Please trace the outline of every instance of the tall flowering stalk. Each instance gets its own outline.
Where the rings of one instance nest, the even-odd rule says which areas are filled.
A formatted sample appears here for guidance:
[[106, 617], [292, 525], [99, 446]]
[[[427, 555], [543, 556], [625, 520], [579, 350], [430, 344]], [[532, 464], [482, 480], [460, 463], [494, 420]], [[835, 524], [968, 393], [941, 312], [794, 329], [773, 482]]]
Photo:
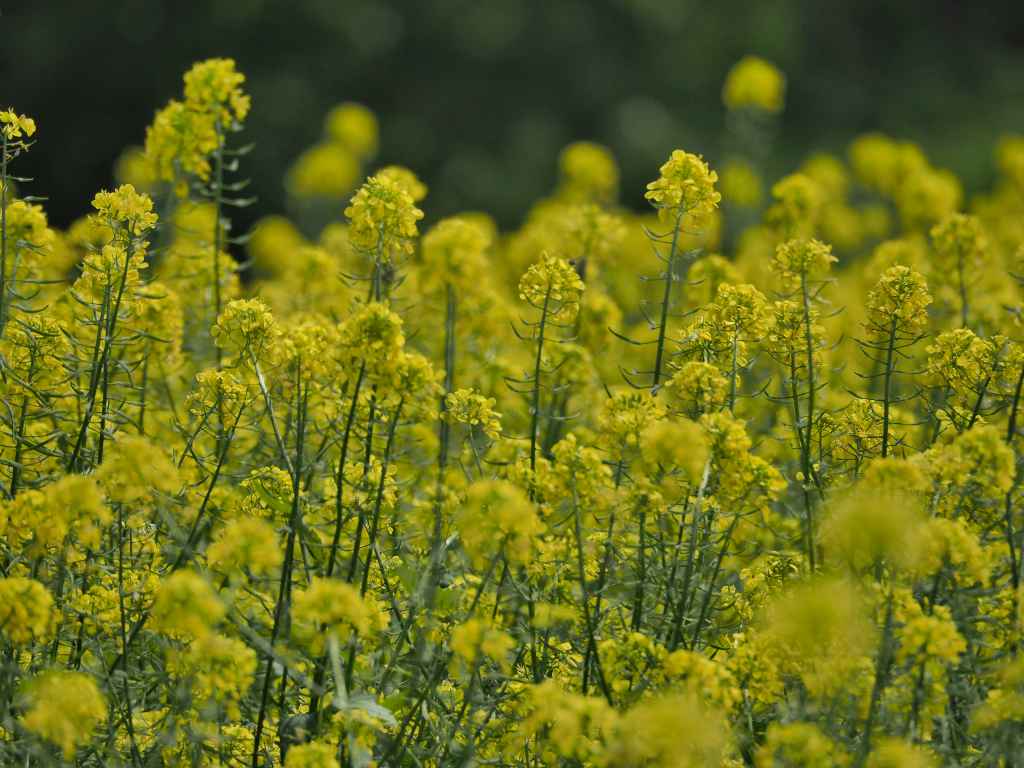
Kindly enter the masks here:
[[675, 284], [685, 279], [685, 266], [680, 272], [678, 259], [683, 258], [686, 265], [698, 253], [680, 254], [680, 247], [686, 237], [696, 233], [696, 229], [716, 210], [721, 197], [714, 187], [718, 177], [701, 157], [676, 149], [660, 170], [660, 177], [648, 184], [645, 196], [657, 210], [659, 222], [670, 227], [666, 232], [647, 232], [658, 257], [665, 265], [665, 270], [658, 279], [665, 283], [656, 320], [649, 320], [657, 332], [653, 369], [649, 371], [652, 388], [657, 389], [663, 378], [665, 347]]

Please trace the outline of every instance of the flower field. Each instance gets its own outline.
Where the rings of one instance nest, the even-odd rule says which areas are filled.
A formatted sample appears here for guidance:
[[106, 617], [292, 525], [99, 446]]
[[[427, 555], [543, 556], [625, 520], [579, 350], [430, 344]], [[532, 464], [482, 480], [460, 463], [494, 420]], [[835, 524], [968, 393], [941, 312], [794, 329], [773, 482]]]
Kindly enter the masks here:
[[64, 132], [8, 108], [0, 122], [0, 766], [230, 766], [320, 768], [454, 766], [906, 768], [1024, 765], [1024, 489], [1020, 488], [1024, 378], [1024, 136], [1005, 136], [993, 150], [996, 183], [976, 196], [913, 143], [876, 133], [856, 137], [842, 157], [815, 152], [783, 178], [765, 178], [765, 151], [785, 104], [786, 77], [767, 60], [745, 57], [724, 78], [728, 150], [714, 163], [680, 148], [651, 170], [644, 212], [620, 205], [619, 169], [608, 148], [581, 140], [551, 159], [559, 181], [514, 230], [503, 232], [485, 211], [432, 217], [428, 186], [406, 167], [378, 164], [378, 120], [366, 106], [343, 102], [325, 117], [322, 139], [295, 159], [287, 175], [288, 215], [267, 213], [249, 233], [230, 226], [239, 208], [261, 205], [248, 193], [245, 170], [261, 161], [244, 132], [251, 105], [244, 76], [228, 58], [200, 62], [115, 167], [116, 180], [66, 232], [48, 225], [44, 194], [18, 167]]

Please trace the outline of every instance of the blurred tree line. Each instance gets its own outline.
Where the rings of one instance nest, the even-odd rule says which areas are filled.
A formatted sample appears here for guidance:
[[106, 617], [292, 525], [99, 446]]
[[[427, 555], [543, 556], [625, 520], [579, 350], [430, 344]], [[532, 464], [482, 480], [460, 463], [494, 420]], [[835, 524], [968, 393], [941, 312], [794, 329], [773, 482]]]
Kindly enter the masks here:
[[553, 187], [557, 150], [574, 139], [592, 139], [610, 145], [622, 166], [624, 203], [641, 206], [643, 189], [673, 146], [704, 153], [713, 163], [720, 152], [725, 117], [719, 93], [727, 69], [742, 55], [754, 52], [778, 64], [788, 75], [787, 107], [770, 145], [769, 168], [777, 173], [793, 167], [812, 149], [842, 150], [859, 131], [879, 130], [920, 141], [935, 163], [960, 173], [969, 191], [985, 184], [991, 172], [991, 146], [1001, 133], [1024, 130], [1024, 8], [1011, 0], [971, 3], [954, 0], [758, 0], [259, 0], [0, 0], [0, 101], [38, 119], [41, 145], [18, 169], [38, 179], [31, 191], [48, 196], [51, 221], [63, 226], [84, 212], [94, 191], [110, 184], [113, 163], [125, 145], [141, 144], [152, 113], [180, 90], [180, 77], [193, 61], [212, 56], [233, 56], [247, 75], [254, 106], [245, 134], [257, 147], [244, 166], [261, 204], [241, 212], [240, 220], [284, 208], [283, 172], [300, 152], [319, 138], [326, 110], [344, 100], [363, 102], [380, 115], [383, 163], [403, 163], [417, 172], [432, 189], [427, 207], [430, 218], [466, 209], [487, 209], [507, 225], [515, 225], [531, 201]]

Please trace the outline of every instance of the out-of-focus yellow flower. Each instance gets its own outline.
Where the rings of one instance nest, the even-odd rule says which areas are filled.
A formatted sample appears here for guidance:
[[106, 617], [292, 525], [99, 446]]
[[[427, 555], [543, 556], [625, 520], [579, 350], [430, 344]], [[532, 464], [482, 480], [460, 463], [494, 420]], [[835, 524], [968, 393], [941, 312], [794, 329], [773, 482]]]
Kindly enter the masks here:
[[751, 107], [771, 113], [782, 111], [784, 103], [786, 81], [783, 73], [774, 65], [762, 58], [754, 56], [745, 56], [731, 68], [726, 78], [722, 94], [723, 102], [728, 109]]

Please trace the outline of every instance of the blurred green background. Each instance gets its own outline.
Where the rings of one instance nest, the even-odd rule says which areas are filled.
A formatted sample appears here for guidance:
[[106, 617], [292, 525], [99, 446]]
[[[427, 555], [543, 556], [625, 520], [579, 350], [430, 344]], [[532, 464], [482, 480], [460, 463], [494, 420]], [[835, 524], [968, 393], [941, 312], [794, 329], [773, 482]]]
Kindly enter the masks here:
[[124, 145], [141, 143], [153, 112], [181, 91], [181, 75], [196, 59], [231, 55], [247, 75], [254, 105], [244, 137], [257, 145], [243, 166], [261, 203], [238, 213], [240, 220], [284, 209], [283, 172], [300, 151], [318, 139], [325, 111], [342, 100], [358, 100], [378, 112], [382, 129], [381, 163], [399, 162], [414, 169], [432, 189], [425, 206], [430, 218], [466, 209], [488, 210], [506, 225], [515, 225], [532, 200], [552, 189], [558, 149], [574, 139], [592, 139], [610, 145], [623, 169], [623, 202], [640, 207], [644, 185], [674, 146], [719, 157], [725, 119], [719, 92], [728, 67], [747, 52], [775, 61], [788, 75], [787, 105], [769, 153], [769, 169], [780, 174], [817, 148], [841, 151], [856, 133], [875, 129], [921, 142], [934, 163], [961, 174], [969, 191], [983, 187], [992, 174], [991, 145], [1001, 133], [1024, 130], [1024, 11], [1020, 2], [765, 0], [602, 0], [210, 0], [201, 3], [178, 0], [0, 0], [0, 101], [38, 119], [40, 144], [19, 164], [19, 172], [36, 177], [30, 192], [48, 196], [51, 221], [63, 226], [86, 210], [93, 191], [111, 183], [111, 167]]

